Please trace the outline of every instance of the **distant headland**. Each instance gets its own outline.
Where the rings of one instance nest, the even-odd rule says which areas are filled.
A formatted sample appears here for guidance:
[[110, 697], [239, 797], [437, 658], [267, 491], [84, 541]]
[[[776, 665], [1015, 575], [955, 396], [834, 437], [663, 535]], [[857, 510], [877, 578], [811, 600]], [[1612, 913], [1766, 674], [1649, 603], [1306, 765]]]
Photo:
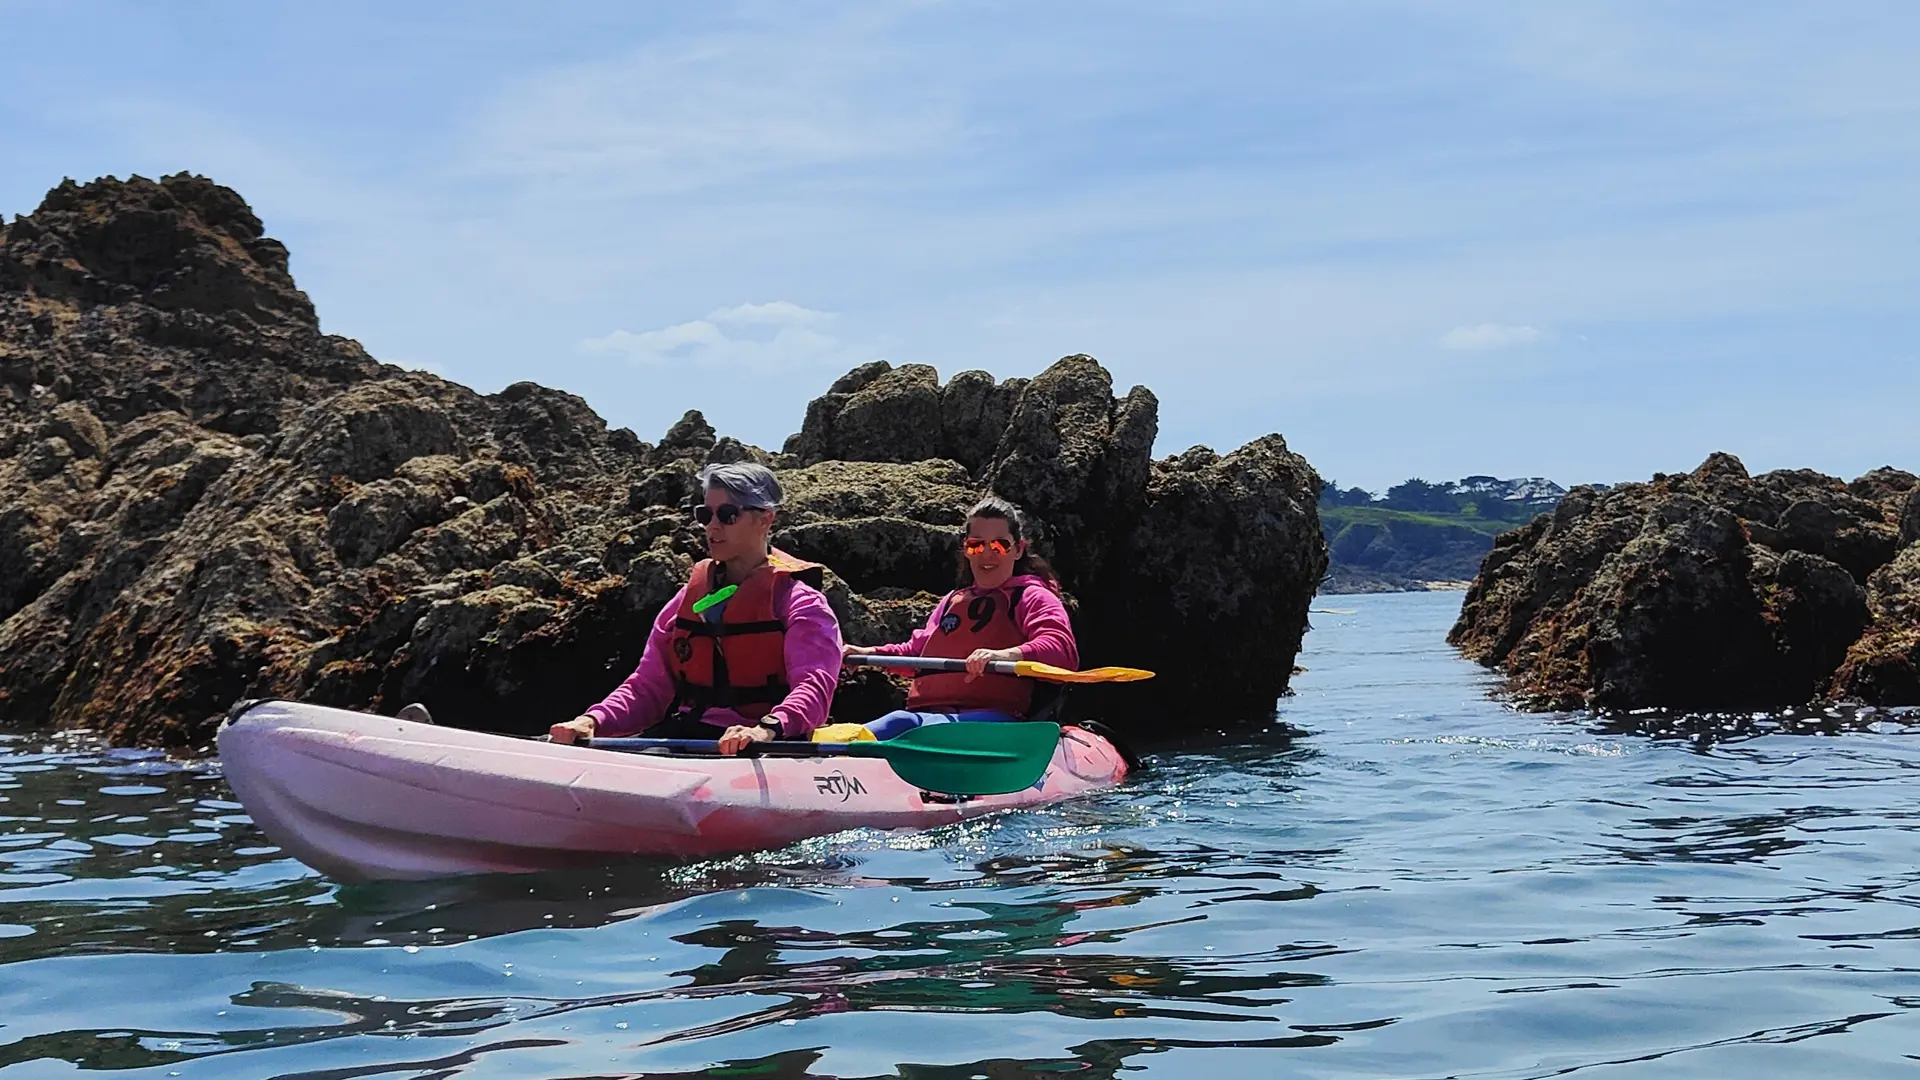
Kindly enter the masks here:
[[1508, 479], [1477, 475], [1439, 483], [1413, 477], [1378, 495], [1357, 487], [1342, 489], [1331, 479], [1323, 484], [1318, 503], [1320, 521], [1329, 548], [1329, 569], [1320, 593], [1361, 593], [1465, 588], [1477, 573], [1495, 537], [1558, 505], [1567, 492], [1562, 485], [1540, 477]]

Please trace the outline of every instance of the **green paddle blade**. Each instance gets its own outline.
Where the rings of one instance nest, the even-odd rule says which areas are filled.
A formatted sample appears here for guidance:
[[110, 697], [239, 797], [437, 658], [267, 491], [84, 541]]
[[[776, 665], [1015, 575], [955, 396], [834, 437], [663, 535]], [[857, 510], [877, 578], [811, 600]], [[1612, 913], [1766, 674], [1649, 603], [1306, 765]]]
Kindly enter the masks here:
[[952, 795], [988, 795], [1021, 791], [1038, 781], [1050, 763], [1060, 735], [1059, 725], [1043, 722], [954, 722], [917, 727], [891, 740], [847, 743], [847, 756], [883, 758], [904, 781], [927, 791]]

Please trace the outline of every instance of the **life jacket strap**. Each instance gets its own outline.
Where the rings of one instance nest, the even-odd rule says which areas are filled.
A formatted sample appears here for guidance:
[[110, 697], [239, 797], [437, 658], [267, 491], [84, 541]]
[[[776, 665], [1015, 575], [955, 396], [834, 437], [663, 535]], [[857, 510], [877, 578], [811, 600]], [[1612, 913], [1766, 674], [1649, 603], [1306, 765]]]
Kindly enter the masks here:
[[783, 620], [725, 623], [710, 623], [700, 620], [676, 618], [676, 629], [686, 632], [689, 636], [718, 638], [756, 634], [784, 633], [787, 627]]

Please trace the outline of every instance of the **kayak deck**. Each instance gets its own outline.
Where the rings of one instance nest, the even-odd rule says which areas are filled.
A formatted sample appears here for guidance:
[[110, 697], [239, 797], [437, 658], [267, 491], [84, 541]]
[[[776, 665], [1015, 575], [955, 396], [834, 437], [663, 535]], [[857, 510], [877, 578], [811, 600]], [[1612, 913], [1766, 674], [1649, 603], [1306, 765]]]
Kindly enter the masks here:
[[506, 737], [293, 702], [269, 701], [255, 704], [222, 726], [217, 743], [226, 778], [254, 821], [284, 850], [328, 875], [348, 881], [530, 871], [603, 862], [629, 856], [702, 857], [773, 848], [850, 828], [923, 829], [1003, 810], [1043, 804], [1117, 784], [1128, 766], [1112, 743], [1082, 728], [1064, 728], [1050, 764], [1036, 784], [1019, 792], [965, 798], [924, 791], [901, 780], [884, 760], [846, 757], [700, 757], [626, 753]]

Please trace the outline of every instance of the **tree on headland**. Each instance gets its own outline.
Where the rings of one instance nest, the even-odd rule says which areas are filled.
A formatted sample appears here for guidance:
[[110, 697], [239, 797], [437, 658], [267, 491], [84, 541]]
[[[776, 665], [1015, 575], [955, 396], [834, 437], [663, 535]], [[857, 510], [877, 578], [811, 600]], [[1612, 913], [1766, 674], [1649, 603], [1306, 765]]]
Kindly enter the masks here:
[[1415, 477], [1389, 488], [1383, 497], [1355, 486], [1342, 490], [1336, 481], [1324, 480], [1317, 501], [1322, 508], [1373, 507], [1417, 513], [1470, 517], [1488, 521], [1521, 523], [1556, 505], [1564, 491], [1556, 484], [1541, 479], [1505, 480], [1486, 475], [1474, 475], [1455, 481], [1431, 482]]
[[1375, 502], [1375, 496], [1370, 492], [1356, 486], [1342, 491], [1336, 482], [1331, 479], [1324, 481], [1318, 500], [1319, 505], [1323, 507], [1356, 506], [1366, 506]]
[[1450, 484], [1436, 484], [1417, 478], [1411, 478], [1388, 489], [1384, 504], [1391, 509], [1422, 512], [1452, 514], [1460, 511], [1461, 499]]

